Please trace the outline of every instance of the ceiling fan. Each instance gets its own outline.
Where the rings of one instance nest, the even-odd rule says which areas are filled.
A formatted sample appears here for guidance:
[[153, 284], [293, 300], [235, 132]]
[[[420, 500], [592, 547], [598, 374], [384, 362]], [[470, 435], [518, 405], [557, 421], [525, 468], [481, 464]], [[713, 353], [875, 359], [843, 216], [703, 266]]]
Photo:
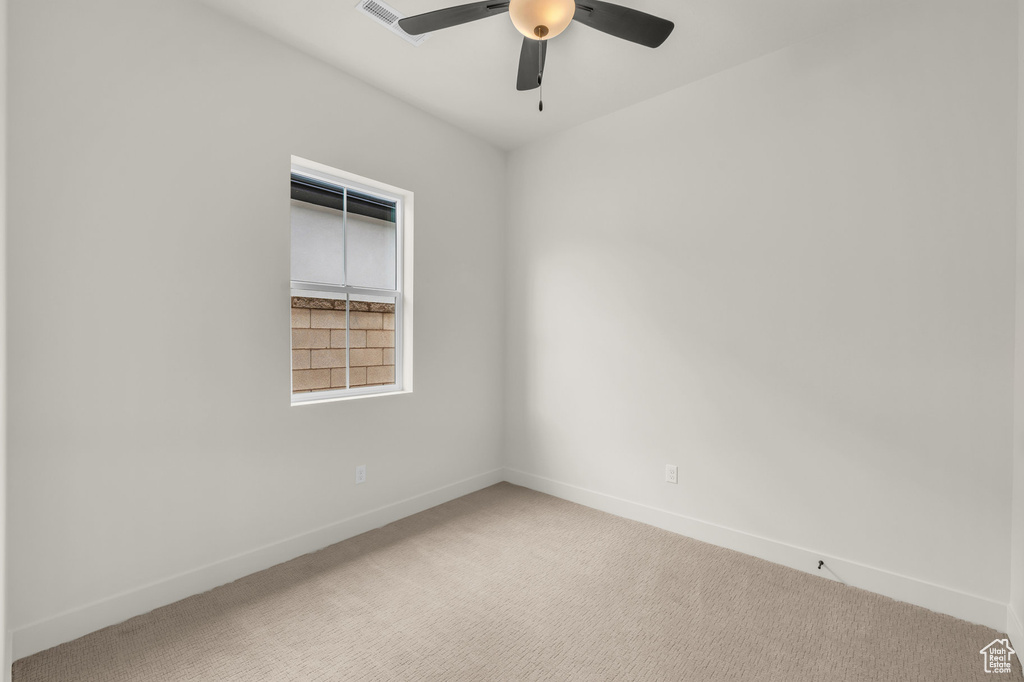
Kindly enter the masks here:
[[[560, 34], [573, 20], [616, 37], [652, 48], [659, 47], [667, 38], [675, 27], [673, 22], [637, 10], [598, 0], [511, 0], [504, 2], [485, 0], [437, 10], [401, 19], [398, 23], [405, 32], [411, 35], [419, 35], [509, 12], [515, 28], [524, 35], [518, 70], [517, 89], [523, 91], [540, 87], [542, 83], [548, 40]], [[543, 112], [543, 101], [539, 108]]]

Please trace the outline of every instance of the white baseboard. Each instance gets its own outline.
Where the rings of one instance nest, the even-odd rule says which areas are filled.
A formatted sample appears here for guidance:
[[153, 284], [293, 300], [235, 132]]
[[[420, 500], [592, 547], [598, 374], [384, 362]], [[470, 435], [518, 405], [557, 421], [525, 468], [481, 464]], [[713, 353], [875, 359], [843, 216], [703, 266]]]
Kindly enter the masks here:
[[[13, 661], [136, 616], [365, 532], [505, 480], [518, 485], [719, 546], [725, 547], [825, 578], [840, 579], [847, 584], [999, 630], [1005, 629], [1017, 650], [1024, 650], [1024, 629], [1019, 616], [997, 601], [746, 533], [654, 507], [512, 469], [494, 470], [235, 556], [73, 609], [7, 632], [7, 652]], [[818, 559], [823, 559], [834, 574], [816, 570]], [[9, 660], [3, 682], [11, 680]]]
[[392, 504], [387, 505], [290, 538], [79, 607], [13, 630], [12, 658], [16, 660], [193, 595], [201, 593], [277, 564], [355, 536], [502, 481], [502, 469], [495, 469]]
[[1018, 652], [1018, 660], [1024, 658], [1024, 625], [1021, 616], [1015, 613], [1013, 607], [1008, 607], [1007, 612], [1007, 616], [1006, 631], [1011, 642], [1012, 648]]
[[[840, 580], [846, 584], [1002, 631], [1007, 624], [1007, 605], [981, 596], [967, 593], [833, 556], [749, 534], [673, 512], [516, 470], [505, 468], [505, 478], [508, 482], [619, 516], [638, 521], [692, 538], [737, 551], [825, 578]], [[825, 560], [825, 568], [817, 570], [818, 559]]]

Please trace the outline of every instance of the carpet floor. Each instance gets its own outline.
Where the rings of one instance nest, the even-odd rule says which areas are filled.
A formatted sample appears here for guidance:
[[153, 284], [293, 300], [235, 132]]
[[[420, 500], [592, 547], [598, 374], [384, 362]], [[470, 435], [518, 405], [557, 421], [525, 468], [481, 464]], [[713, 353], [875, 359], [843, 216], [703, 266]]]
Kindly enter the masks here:
[[505, 483], [503, 483], [15, 662], [14, 682], [287, 682], [410, 680], [465, 681], [512, 680], [602, 681], [916, 681], [1024, 680], [1015, 657], [1013, 674], [985, 674], [980, 650], [999, 635], [996, 631]]

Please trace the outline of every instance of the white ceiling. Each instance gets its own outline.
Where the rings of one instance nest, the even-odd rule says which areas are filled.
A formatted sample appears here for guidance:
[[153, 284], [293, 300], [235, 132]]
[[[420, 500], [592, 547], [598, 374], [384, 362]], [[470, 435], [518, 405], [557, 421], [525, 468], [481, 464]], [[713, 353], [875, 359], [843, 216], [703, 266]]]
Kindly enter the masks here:
[[[625, 107], [792, 44], [890, 4], [893, 0], [624, 0], [619, 3], [675, 21], [675, 30], [662, 47], [653, 50], [624, 41], [575, 23], [549, 43], [544, 84], [545, 112], [537, 112], [538, 91], [517, 92], [515, 84], [522, 38], [506, 14], [436, 32], [417, 48], [356, 10], [356, 0], [202, 0], [213, 7], [443, 119], [507, 149]], [[386, 0], [407, 16], [459, 4], [466, 0]]]

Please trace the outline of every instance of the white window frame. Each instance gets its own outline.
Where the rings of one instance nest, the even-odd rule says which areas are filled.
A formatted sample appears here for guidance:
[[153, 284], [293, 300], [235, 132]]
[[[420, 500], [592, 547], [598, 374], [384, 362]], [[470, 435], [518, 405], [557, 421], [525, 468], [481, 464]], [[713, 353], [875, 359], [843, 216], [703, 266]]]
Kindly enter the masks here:
[[[291, 393], [291, 406], [305, 405], [383, 395], [412, 393], [413, 283], [413, 192], [344, 171], [296, 156], [291, 156], [291, 174], [302, 176], [396, 203], [396, 290], [379, 289], [346, 285], [332, 285], [289, 280], [290, 291], [289, 306], [292, 297], [322, 297], [326, 293], [333, 297], [359, 295], [395, 298], [395, 383], [390, 385], [322, 390], [305, 393]], [[346, 373], [351, 371], [349, 337], [350, 306], [346, 306]], [[292, 373], [289, 369], [290, 388]]]

